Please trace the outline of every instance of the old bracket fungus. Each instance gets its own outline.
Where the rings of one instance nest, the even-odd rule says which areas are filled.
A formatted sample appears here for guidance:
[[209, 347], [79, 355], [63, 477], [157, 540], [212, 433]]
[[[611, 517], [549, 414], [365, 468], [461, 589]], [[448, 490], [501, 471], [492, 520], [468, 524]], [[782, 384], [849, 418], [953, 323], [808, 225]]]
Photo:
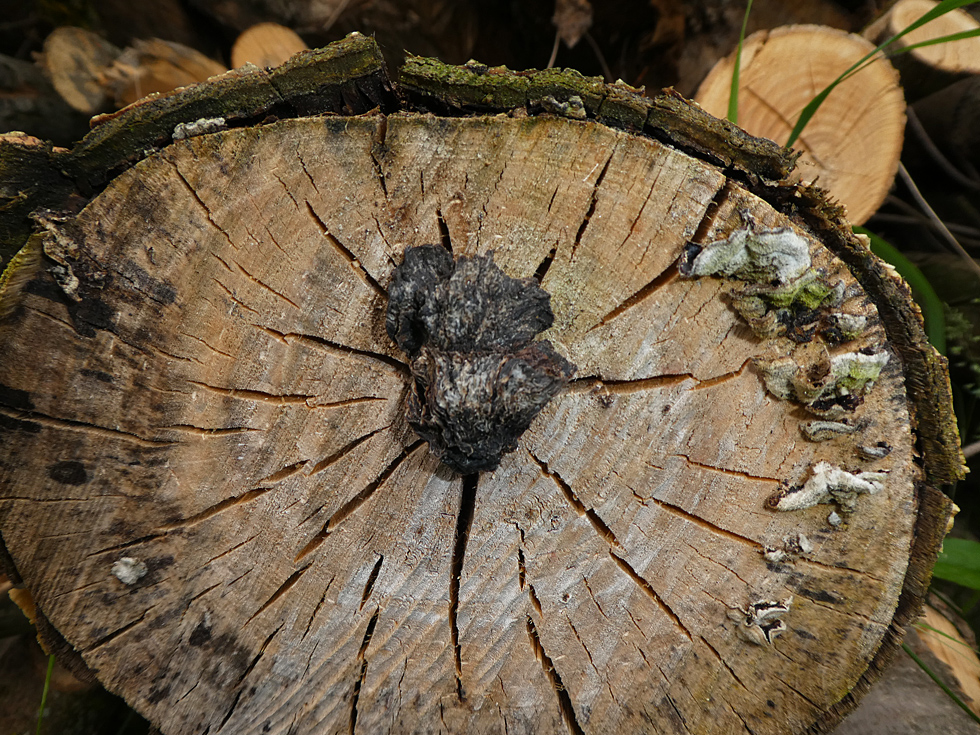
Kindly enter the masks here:
[[492, 250], [483, 256], [463, 257], [457, 263], [443, 246], [425, 245], [406, 250], [403, 263], [394, 271], [389, 289], [386, 328], [388, 334], [409, 357], [414, 383], [408, 398], [408, 421], [429, 446], [430, 451], [459, 473], [495, 470], [503, 454], [516, 450], [518, 439], [549, 400], [570, 380], [575, 367], [556, 353], [548, 340], [532, 342], [533, 338], [554, 323], [548, 295], [534, 280], [509, 278], [494, 264]]
[[520, 72], [410, 58], [393, 84], [372, 41], [356, 35], [270, 70], [244, 69], [136, 105], [100, 122], [69, 152], [19, 137], [0, 140], [0, 171], [24, 193], [0, 211], [0, 347], [0, 425], [0, 528], [7, 571], [35, 597], [46, 640], [65, 660], [88, 669], [166, 733], [571, 733], [823, 732], [867, 690], [917, 610], [951, 507], [936, 486], [962, 474], [944, 363], [927, 343], [906, 286], [853, 235], [837, 209], [815, 188], [787, 183], [795, 156], [709, 116], [669, 91], [653, 97], [566, 71]]

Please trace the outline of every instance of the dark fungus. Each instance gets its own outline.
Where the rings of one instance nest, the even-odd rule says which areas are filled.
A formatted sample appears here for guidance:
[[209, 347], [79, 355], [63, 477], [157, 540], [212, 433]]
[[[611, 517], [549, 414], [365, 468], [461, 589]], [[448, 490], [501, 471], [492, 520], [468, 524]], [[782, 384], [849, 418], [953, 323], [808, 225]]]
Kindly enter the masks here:
[[404, 262], [396, 268], [390, 285], [386, 325], [388, 334], [408, 356], [414, 383], [407, 402], [408, 421], [434, 454], [455, 471], [466, 473], [494, 470], [505, 453], [515, 450], [519, 438], [542, 408], [571, 379], [576, 367], [558, 354], [549, 341], [533, 339], [554, 322], [548, 294], [531, 278], [510, 278], [493, 261], [493, 253], [454, 260], [450, 252], [441, 246], [426, 245], [405, 250]]

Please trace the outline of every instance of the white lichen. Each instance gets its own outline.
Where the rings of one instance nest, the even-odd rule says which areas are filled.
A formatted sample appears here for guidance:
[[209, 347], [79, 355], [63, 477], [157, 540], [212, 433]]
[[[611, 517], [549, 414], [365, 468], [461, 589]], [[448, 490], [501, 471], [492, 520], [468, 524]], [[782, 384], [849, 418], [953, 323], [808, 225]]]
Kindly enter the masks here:
[[859, 428], [843, 422], [814, 420], [800, 423], [800, 431], [809, 441], [818, 442], [826, 441], [840, 436], [852, 434]]
[[870, 460], [878, 460], [887, 457], [891, 451], [891, 447], [886, 443], [880, 442], [875, 445], [858, 445], [857, 452], [863, 459]]
[[176, 124], [171, 138], [176, 141], [225, 129], [227, 126], [225, 117], [216, 117], [214, 118], [201, 118], [195, 121]]
[[790, 596], [782, 601], [760, 600], [751, 603], [744, 609], [730, 609], [728, 613], [729, 619], [737, 623], [736, 631], [741, 638], [756, 645], [771, 644], [773, 639], [787, 629], [781, 618], [789, 611], [794, 597]]
[[812, 469], [810, 477], [801, 488], [791, 490], [771, 499], [768, 505], [778, 511], [789, 511], [800, 510], [824, 503], [836, 503], [842, 512], [850, 512], [854, 510], [858, 497], [863, 494], [875, 494], [881, 490], [887, 477], [887, 471], [850, 473], [825, 461], [817, 463]]
[[788, 562], [807, 555], [813, 551], [813, 544], [808, 537], [801, 533], [785, 536], [778, 546], [764, 546], [762, 553], [766, 561], [772, 563]]
[[763, 283], [788, 283], [800, 277], [811, 268], [810, 246], [808, 241], [789, 227], [757, 231], [754, 220], [747, 210], [743, 210], [742, 217], [746, 224], [732, 232], [729, 237], [704, 244], [694, 258], [682, 265], [682, 274], [689, 277], [698, 277], [716, 275], [733, 277]]
[[813, 413], [828, 419], [839, 419], [847, 410], [845, 404], [854, 402], [850, 397], [860, 398], [872, 388], [889, 358], [888, 352], [874, 353], [850, 352], [832, 357], [822, 366], [803, 367], [789, 356], [765, 363], [758, 362], [766, 388], [772, 395], [784, 400], [794, 400], [804, 405]]
[[832, 511], [827, 517], [827, 521], [830, 526], [834, 528], [840, 527], [843, 521], [840, 515], [836, 511]]
[[143, 561], [130, 557], [123, 557], [112, 564], [111, 573], [126, 585], [132, 585], [147, 574], [148, 570], [147, 565]]

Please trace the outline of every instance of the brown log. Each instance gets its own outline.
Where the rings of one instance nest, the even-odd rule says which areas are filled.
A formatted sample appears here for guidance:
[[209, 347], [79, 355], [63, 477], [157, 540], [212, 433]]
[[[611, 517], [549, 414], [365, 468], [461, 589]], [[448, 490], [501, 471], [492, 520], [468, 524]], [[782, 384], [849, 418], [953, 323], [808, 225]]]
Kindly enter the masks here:
[[54, 30], [45, 40], [41, 63], [56, 90], [73, 109], [91, 116], [106, 109], [108, 101], [107, 92], [101, 80], [101, 74], [122, 52], [95, 33], [81, 28], [62, 27]]
[[[880, 59], [837, 87], [810, 121], [793, 147], [803, 152], [798, 174], [804, 181], [815, 182], [843, 204], [852, 223], [861, 224], [880, 206], [894, 179], [902, 147], [906, 108], [897, 74], [887, 61]], [[750, 36], [743, 46], [740, 76], [738, 122], [747, 132], [785, 144], [803, 108], [837, 77], [875, 48], [861, 37], [822, 26], [786, 26]], [[715, 66], [698, 89], [694, 99], [713, 115], [726, 116], [734, 65], [734, 53]]]
[[151, 94], [167, 92], [177, 88], [200, 82], [226, 71], [225, 67], [196, 50], [175, 42], [158, 39], [135, 40], [103, 73], [103, 84], [110, 90], [117, 107], [123, 107]]
[[[963, 9], [956, 9], [933, 20], [890, 44], [888, 52], [900, 73], [907, 98], [913, 101], [967, 77], [980, 74], [980, 36], [917, 48], [906, 52], [901, 51], [917, 43], [967, 31], [976, 31], [980, 23]], [[867, 28], [863, 35], [876, 44], [880, 44], [902, 31], [938, 5], [934, 0], [898, 0], [881, 18]]]
[[[874, 257], [817, 190], [785, 181], [793, 156], [710, 117], [672, 94], [649, 98], [569, 72], [523, 73], [410, 59], [393, 88], [369, 39], [354, 37], [269, 72], [245, 71], [144, 103], [107, 121], [59, 164], [88, 182], [99, 145], [115, 173], [78, 213], [45, 214], [0, 281], [0, 419], [9, 436], [0, 450], [0, 530], [9, 563], [44, 615], [104, 684], [166, 732], [793, 733], [828, 729], [866, 692], [918, 609], [951, 507], [928, 483], [962, 475], [942, 361], [928, 346], [904, 284]], [[547, 294], [554, 322], [543, 335], [578, 372], [490, 472], [462, 474], [445, 465], [409, 424], [432, 390], [418, 361], [480, 359], [434, 346], [448, 313], [484, 334], [511, 302], [491, 298], [462, 313], [443, 301], [444, 283], [401, 300], [410, 330], [394, 332], [385, 319], [407, 249], [422, 245], [458, 270], [489, 252], [503, 273]], [[539, 365], [526, 362], [483, 401], [464, 401], [474, 422]], [[195, 111], [174, 140], [160, 140], [180, 109]], [[316, 101], [324, 116], [285, 118]], [[459, 289], [469, 299], [488, 282], [477, 279]]]
[[236, 40], [231, 52], [231, 64], [234, 69], [250, 62], [261, 68], [266, 68], [280, 65], [296, 53], [307, 48], [302, 39], [292, 30], [275, 23], [260, 23], [242, 32]]

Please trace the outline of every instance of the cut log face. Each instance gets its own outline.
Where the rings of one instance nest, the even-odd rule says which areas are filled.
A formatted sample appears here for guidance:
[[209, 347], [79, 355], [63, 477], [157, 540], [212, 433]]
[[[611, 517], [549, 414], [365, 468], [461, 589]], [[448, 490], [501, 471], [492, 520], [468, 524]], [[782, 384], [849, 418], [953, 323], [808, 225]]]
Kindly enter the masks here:
[[[846, 207], [848, 219], [857, 225], [866, 221], [884, 201], [897, 170], [904, 137], [905, 103], [897, 72], [888, 61], [881, 57], [837, 86], [813, 116], [793, 146], [803, 152], [796, 176], [825, 188]], [[876, 46], [859, 36], [824, 26], [798, 25], [757, 32], [745, 39], [741, 56], [738, 122], [749, 133], [785, 143], [804, 108], [839, 76], [872, 52]], [[728, 107], [735, 57], [735, 52], [713, 66], [694, 97], [711, 114], [723, 117]]]
[[[813, 236], [717, 168], [661, 143], [586, 121], [544, 117], [376, 115], [297, 119], [178, 140], [119, 176], [76, 217], [49, 220], [8, 269], [0, 294], [0, 341], [4, 348], [0, 525], [8, 552], [44, 612], [109, 689], [121, 694], [165, 733], [416, 732], [798, 732], [808, 727], [856, 685], [887, 634], [902, 592], [917, 513], [915, 455], [901, 360], [888, 341], [875, 305], [846, 267]], [[545, 407], [494, 472], [460, 475], [438, 461], [404, 418], [412, 380], [405, 356], [386, 334], [387, 287], [407, 247], [443, 244], [457, 258], [489, 253], [508, 276], [535, 278], [550, 295], [555, 322], [543, 335], [579, 372]]]

